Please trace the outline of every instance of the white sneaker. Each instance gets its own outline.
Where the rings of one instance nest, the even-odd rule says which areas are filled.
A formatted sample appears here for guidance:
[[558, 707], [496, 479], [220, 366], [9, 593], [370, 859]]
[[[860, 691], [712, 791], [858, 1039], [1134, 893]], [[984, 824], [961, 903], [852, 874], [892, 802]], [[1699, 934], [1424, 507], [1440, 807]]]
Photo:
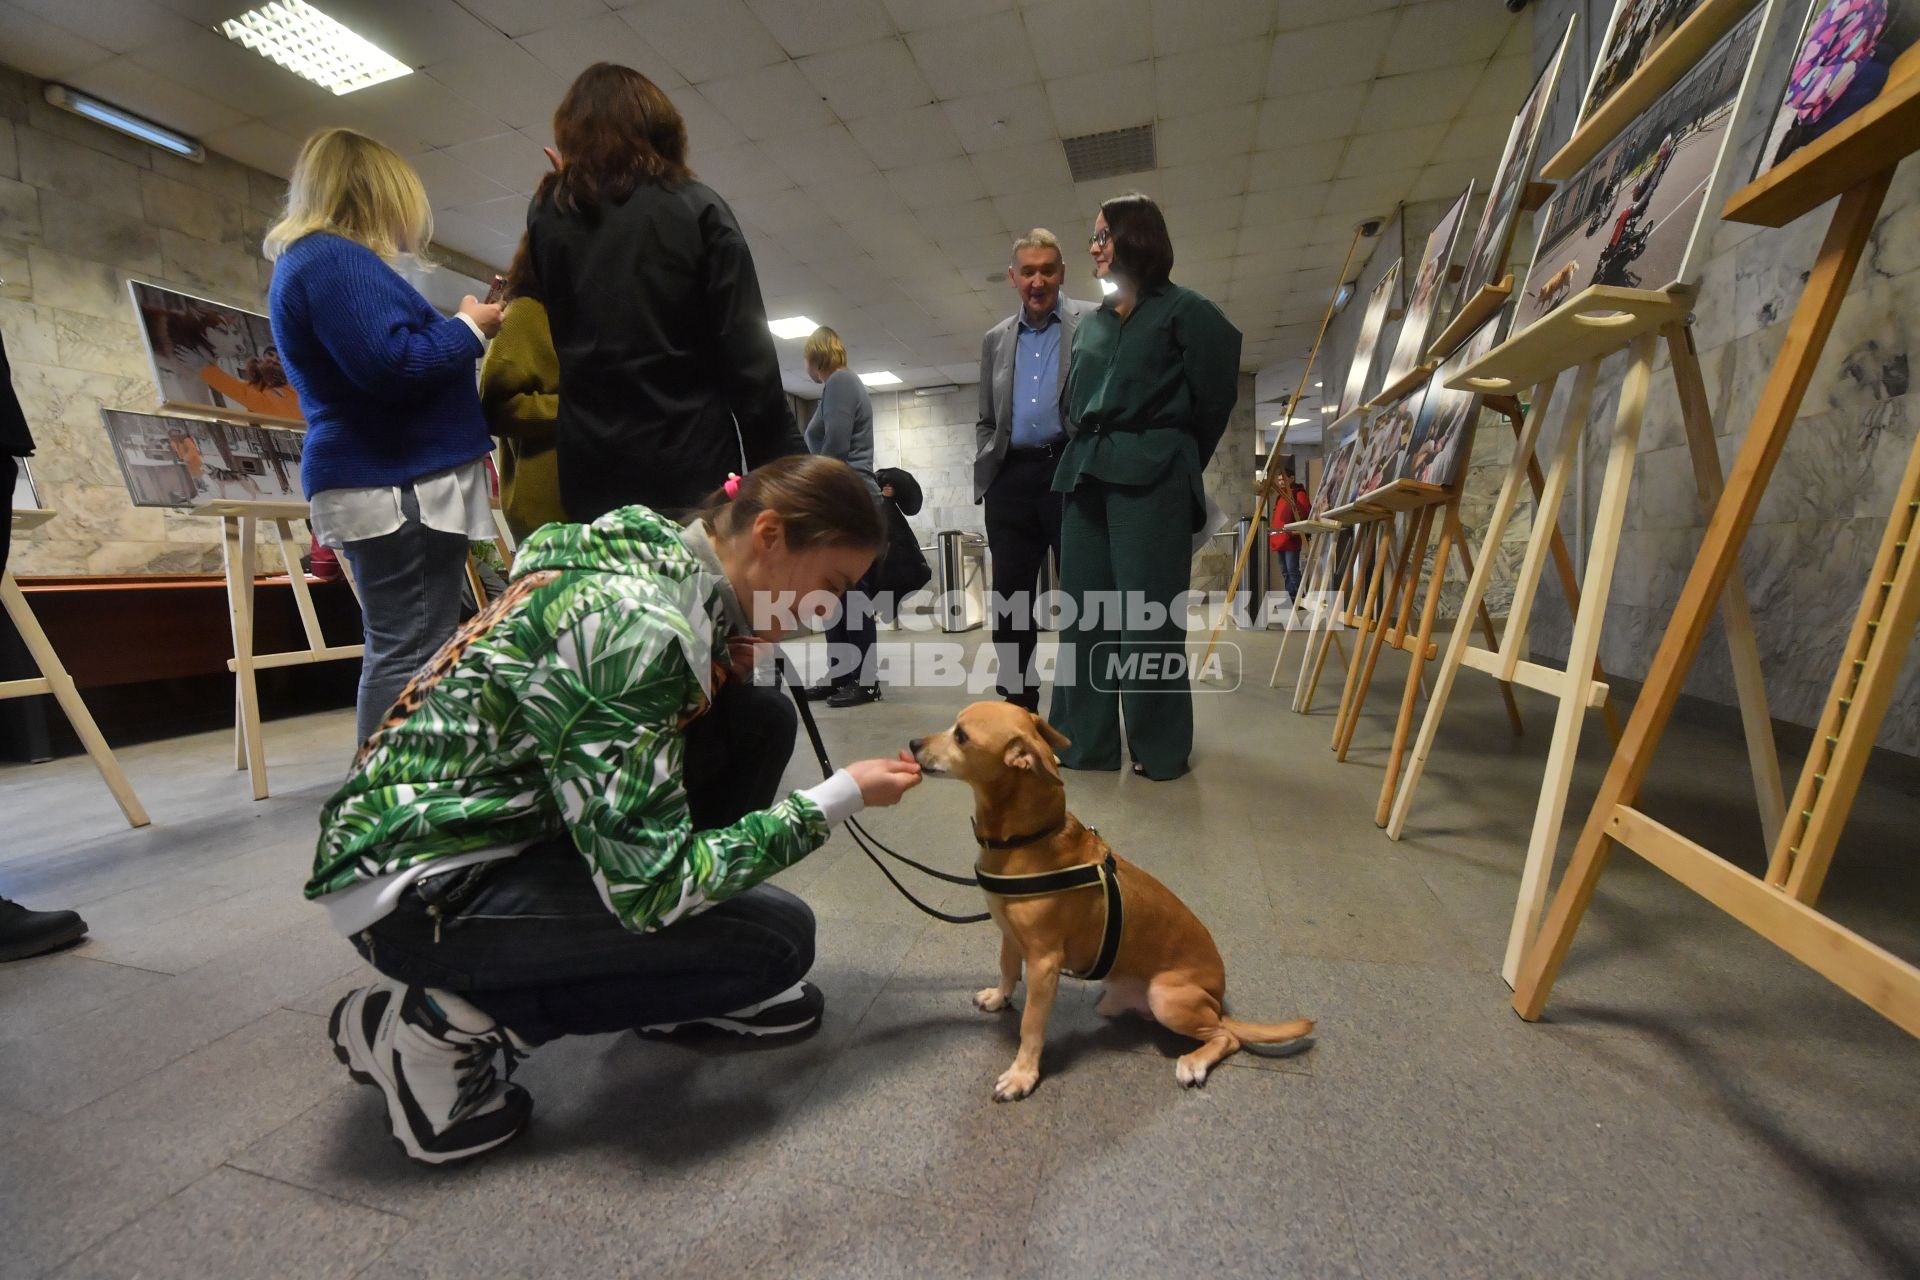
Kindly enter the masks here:
[[[509, 1082], [514, 1064], [527, 1054], [511, 1032], [459, 997], [442, 990], [405, 986], [384, 979], [341, 998], [328, 1020], [336, 1055], [356, 1082], [378, 1086], [386, 1098], [394, 1138], [411, 1159], [432, 1166], [459, 1161], [500, 1146], [522, 1132], [530, 1119], [531, 1099], [525, 1090]], [[505, 1079], [496, 1076], [496, 1055], [505, 1054]]]
[[760, 1037], [795, 1035], [813, 1030], [819, 1025], [824, 1009], [824, 995], [813, 983], [803, 981], [770, 999], [725, 1014], [675, 1023], [654, 1024], [637, 1028], [637, 1033], [643, 1036], [671, 1035], [688, 1027], [712, 1028], [737, 1034]]

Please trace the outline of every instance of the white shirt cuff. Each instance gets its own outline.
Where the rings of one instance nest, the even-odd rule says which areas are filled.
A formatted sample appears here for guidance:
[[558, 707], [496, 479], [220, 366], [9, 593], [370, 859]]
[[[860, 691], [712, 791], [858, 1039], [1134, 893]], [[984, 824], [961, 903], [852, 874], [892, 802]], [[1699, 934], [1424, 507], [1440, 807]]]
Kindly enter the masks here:
[[862, 811], [864, 807], [864, 801], [858, 785], [847, 770], [839, 769], [829, 778], [817, 785], [802, 790], [798, 793], [821, 808], [830, 826], [837, 825]]
[[487, 348], [488, 340], [478, 324], [471, 316], [463, 312], [457, 312], [454, 317], [465, 324], [481, 342], [483, 349]]

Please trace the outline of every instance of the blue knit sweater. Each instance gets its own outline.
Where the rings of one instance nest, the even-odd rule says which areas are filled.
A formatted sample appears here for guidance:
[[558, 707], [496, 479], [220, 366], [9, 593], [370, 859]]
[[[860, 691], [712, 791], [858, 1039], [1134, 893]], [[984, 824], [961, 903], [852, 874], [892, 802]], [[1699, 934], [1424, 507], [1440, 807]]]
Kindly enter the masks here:
[[489, 452], [491, 444], [476, 388], [475, 363], [485, 347], [465, 321], [441, 316], [412, 286], [368, 248], [333, 234], [313, 233], [290, 245], [277, 261], [270, 291], [272, 330], [289, 379], [298, 394], [308, 425], [303, 451], [302, 482], [308, 498], [326, 490], [404, 485], [422, 476], [468, 463]]

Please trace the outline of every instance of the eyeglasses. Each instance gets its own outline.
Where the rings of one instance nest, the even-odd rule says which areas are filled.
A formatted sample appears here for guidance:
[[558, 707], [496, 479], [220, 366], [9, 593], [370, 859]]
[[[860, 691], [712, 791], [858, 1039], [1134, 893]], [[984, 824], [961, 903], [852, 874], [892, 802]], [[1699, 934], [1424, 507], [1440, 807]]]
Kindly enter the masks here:
[[1101, 248], [1105, 247], [1111, 242], [1112, 234], [1110, 229], [1104, 228], [1094, 233], [1090, 240], [1093, 247]]

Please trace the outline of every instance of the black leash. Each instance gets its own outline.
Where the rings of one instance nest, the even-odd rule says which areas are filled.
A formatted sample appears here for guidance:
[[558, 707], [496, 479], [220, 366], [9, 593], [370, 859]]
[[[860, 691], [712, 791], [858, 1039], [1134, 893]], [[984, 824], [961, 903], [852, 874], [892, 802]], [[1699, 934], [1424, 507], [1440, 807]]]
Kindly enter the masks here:
[[[846, 825], [855, 842], [903, 897], [925, 914], [948, 923], [961, 924], [979, 923], [991, 919], [991, 914], [957, 915], [941, 911], [921, 901], [891, 872], [875, 851], [875, 846], [890, 857], [933, 878], [956, 885], [978, 887], [979, 882], [971, 877], [957, 876], [923, 864], [893, 850], [865, 831], [856, 819], [849, 819]], [[793, 679], [786, 662], [776, 658], [776, 669], [792, 697], [825, 778], [831, 778], [835, 770], [825, 746], [809, 703]]]

